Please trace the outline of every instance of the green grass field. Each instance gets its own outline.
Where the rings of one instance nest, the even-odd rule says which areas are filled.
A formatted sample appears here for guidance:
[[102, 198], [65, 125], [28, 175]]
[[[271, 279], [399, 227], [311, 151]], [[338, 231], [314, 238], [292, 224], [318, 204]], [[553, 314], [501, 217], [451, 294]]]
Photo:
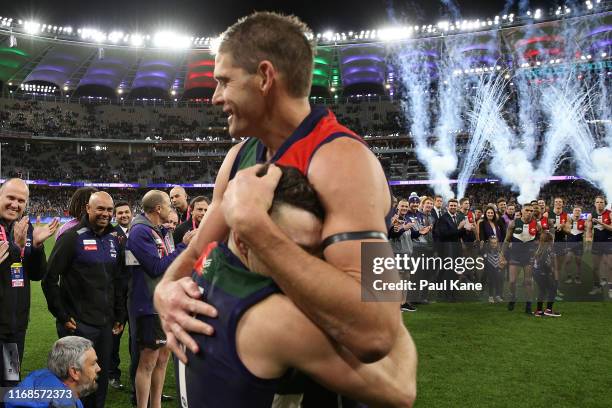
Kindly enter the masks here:
[[[493, 305], [481, 303], [437, 303], [420, 307], [417, 313], [404, 313], [404, 321], [416, 343], [419, 353], [418, 394], [417, 407], [581, 407], [612, 407], [612, 302], [572, 303], [561, 302], [556, 304], [564, 317], [537, 319], [521, 312], [521, 305], [513, 312], [508, 312], [503, 304]], [[24, 374], [45, 366], [48, 350], [57, 337], [53, 318], [47, 310], [46, 303], [39, 283], [32, 284], [32, 305], [23, 366]], [[129, 392], [110, 389], [106, 407], [130, 407]], [[122, 342], [121, 359], [123, 382], [128, 383], [128, 370], [127, 335]], [[165, 393], [175, 395], [173, 368], [169, 366]], [[175, 402], [165, 405], [175, 406]]]

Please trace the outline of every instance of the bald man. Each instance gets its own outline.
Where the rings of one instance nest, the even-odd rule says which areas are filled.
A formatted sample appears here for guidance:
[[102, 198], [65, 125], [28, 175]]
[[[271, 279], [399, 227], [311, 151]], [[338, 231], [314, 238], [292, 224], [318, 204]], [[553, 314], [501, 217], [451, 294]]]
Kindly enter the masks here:
[[43, 281], [43, 290], [46, 297], [49, 310], [55, 317], [57, 331], [60, 338], [71, 335], [81, 336], [93, 342], [101, 369], [98, 381], [99, 386], [97, 392], [82, 399], [85, 408], [104, 407], [108, 382], [108, 373], [112, 343], [112, 335], [120, 333], [128, 315], [125, 309], [127, 286], [121, 267], [123, 255], [115, 230], [111, 223], [114, 208], [112, 196], [105, 192], [97, 192], [92, 194], [86, 207], [86, 214], [77, 225], [62, 234], [56, 243], [50, 255], [47, 274]]
[[15, 386], [19, 380], [19, 372], [12, 377], [4, 376], [4, 361], [6, 356], [13, 361], [15, 366], [19, 367], [23, 357], [25, 336], [28, 324], [30, 304], [30, 280], [39, 281], [46, 271], [46, 262], [43, 243], [57, 229], [58, 221], [47, 227], [34, 229], [27, 217], [22, 217], [26, 208], [29, 197], [29, 189], [23, 180], [14, 178], [7, 181], [0, 188], [0, 354], [6, 354], [0, 357], [0, 387]]
[[188, 197], [186, 191], [182, 186], [176, 186], [171, 189], [169, 198], [170, 196], [171, 203], [177, 213], [179, 217], [179, 224], [187, 221], [190, 217], [190, 211], [188, 203]]
[[184, 235], [185, 243], [178, 243], [175, 247], [171, 232], [163, 226], [169, 219], [172, 212], [171, 200], [167, 193], [157, 190], [151, 190], [145, 194], [142, 200], [143, 214], [137, 215], [132, 222], [126, 246], [126, 264], [130, 278], [129, 293], [129, 308], [131, 329], [134, 335], [131, 339], [132, 358], [138, 357], [135, 379], [136, 400], [138, 408], [146, 408], [150, 402], [150, 408], [161, 408], [161, 399], [169, 353], [159, 317], [153, 305], [153, 290], [173, 260], [184, 250], [189, 239], [195, 234], [194, 230]]

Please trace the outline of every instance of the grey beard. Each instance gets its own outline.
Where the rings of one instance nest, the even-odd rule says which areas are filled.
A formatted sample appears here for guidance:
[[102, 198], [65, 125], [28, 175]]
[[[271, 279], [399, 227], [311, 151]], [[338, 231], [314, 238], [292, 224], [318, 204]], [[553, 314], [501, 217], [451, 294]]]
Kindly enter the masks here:
[[84, 397], [92, 394], [96, 392], [98, 388], [98, 384], [95, 380], [90, 383], [82, 385], [78, 385], [77, 388], [79, 398], [83, 398]]

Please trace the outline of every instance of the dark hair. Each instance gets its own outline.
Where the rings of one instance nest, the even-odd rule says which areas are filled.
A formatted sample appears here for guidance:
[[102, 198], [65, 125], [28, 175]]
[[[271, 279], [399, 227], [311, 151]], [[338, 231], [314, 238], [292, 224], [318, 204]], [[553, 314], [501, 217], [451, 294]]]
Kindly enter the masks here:
[[498, 204], [502, 202], [506, 202], [507, 204], [507, 202], [506, 198], [502, 197], [501, 197], [497, 199], [496, 203]]
[[468, 197], [464, 197], [459, 200], [459, 204], [461, 205], [465, 202], [470, 200], [469, 199]]
[[452, 198], [447, 201], [447, 205], [451, 203], [452, 202], [459, 204], [457, 203], [459, 203], [457, 199], [453, 198]]
[[324, 216], [324, 210], [317, 194], [308, 180], [297, 168], [286, 166], [277, 166], [282, 170], [282, 175], [275, 190], [271, 210], [269, 211], [274, 212], [279, 205], [284, 204], [292, 206], [309, 212], [316, 216], [319, 220], [323, 220]]
[[260, 62], [266, 60], [270, 61], [283, 77], [289, 94], [294, 97], [306, 97], [310, 94], [314, 62], [315, 49], [308, 37], [312, 38], [312, 31], [300, 20], [294, 16], [288, 16], [270, 12], [256, 12], [248, 16], [240, 19], [223, 33], [219, 49], [219, 53], [227, 53], [231, 55], [234, 65], [243, 69], [252, 74], [256, 73]]
[[94, 187], [83, 187], [76, 190], [73, 194], [70, 200], [68, 210], [69, 215], [77, 219], [81, 219], [86, 211], [86, 207], [92, 194], [99, 191]]
[[496, 222], [498, 221], [498, 217], [497, 212], [493, 206], [486, 206], [483, 211], [484, 219], [487, 220], [488, 220], [486, 213], [490, 210], [493, 211], [494, 216], [493, 221]]
[[594, 200], [601, 199], [603, 200], [605, 204], [607, 204], [607, 200], [606, 197], [605, 197], [602, 195], [598, 195], [594, 198], [596, 199]]
[[210, 204], [210, 202], [208, 198], [204, 196], [196, 196], [190, 201], [189, 206], [189, 207], [192, 212], [196, 204], [203, 201], [207, 203], [208, 204]]
[[551, 246], [554, 241], [554, 235], [547, 231], [542, 231], [540, 238], [538, 247], [535, 253], [535, 257], [538, 258], [543, 254], [546, 249], [550, 244]]
[[114, 206], [115, 210], [119, 207], [126, 206], [130, 206], [128, 202], [126, 201], [117, 201]]

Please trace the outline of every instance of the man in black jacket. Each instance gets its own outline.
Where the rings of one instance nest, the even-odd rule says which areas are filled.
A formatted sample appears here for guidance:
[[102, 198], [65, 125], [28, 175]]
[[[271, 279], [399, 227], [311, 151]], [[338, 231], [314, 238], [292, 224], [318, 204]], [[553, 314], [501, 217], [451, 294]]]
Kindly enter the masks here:
[[187, 232], [197, 229], [207, 210], [210, 202], [205, 196], [197, 196], [190, 201], [189, 209], [191, 217], [179, 225], [173, 233], [173, 237], [175, 244], [183, 242], [183, 238]]
[[[447, 206], [447, 212], [443, 214], [435, 224], [436, 235], [441, 245], [442, 252], [444, 257], [450, 257], [455, 258], [461, 255], [461, 248], [460, 243], [462, 238], [469, 232], [473, 230], [473, 224], [467, 222], [467, 219], [459, 220], [458, 213], [458, 201], [455, 199], [449, 199]], [[448, 282], [452, 279], [457, 279], [457, 274], [453, 271], [442, 270], [439, 278]], [[448, 300], [454, 301], [455, 297], [453, 291], [445, 291], [445, 295]]]
[[[38, 281], [42, 278], [46, 270], [46, 262], [43, 241], [53, 234], [60, 223], [55, 219], [49, 226], [33, 228], [27, 217], [22, 217], [29, 198], [29, 189], [23, 180], [14, 178], [6, 181], [0, 188], [0, 275], [0, 387], [15, 386], [19, 381], [20, 372], [19, 367], [23, 357], [25, 337], [29, 319], [30, 299], [30, 280]], [[11, 363], [11, 367], [4, 367], [5, 356]]]
[[123, 255], [114, 229], [110, 222], [113, 212], [113, 201], [110, 195], [104, 192], [98, 192], [91, 195], [87, 208], [87, 214], [78, 225], [65, 232], [58, 240], [49, 258], [48, 272], [43, 282], [43, 288], [50, 312], [57, 318], [56, 325], [59, 338], [74, 334], [93, 341], [101, 370], [98, 382], [99, 386], [98, 391], [82, 400], [85, 408], [104, 408], [107, 388], [109, 363], [112, 344], [112, 335], [121, 332], [126, 318], [126, 289], [122, 272]]
[[[129, 232], [128, 232], [130, 224], [133, 218], [132, 210], [128, 202], [124, 201], [115, 202], [114, 212], [114, 216], [117, 223], [115, 227], [116, 235], [119, 241], [122, 250], [124, 250], [127, 240]], [[123, 389], [124, 387], [121, 382], [120, 357], [119, 352], [121, 339], [123, 334], [123, 330], [117, 334], [113, 334], [113, 343], [110, 361], [110, 366], [108, 371], [109, 379], [109, 385], [116, 389]], [[122, 264], [124, 271], [123, 275], [126, 280], [124, 283], [127, 288], [127, 273], [124, 265]]]

